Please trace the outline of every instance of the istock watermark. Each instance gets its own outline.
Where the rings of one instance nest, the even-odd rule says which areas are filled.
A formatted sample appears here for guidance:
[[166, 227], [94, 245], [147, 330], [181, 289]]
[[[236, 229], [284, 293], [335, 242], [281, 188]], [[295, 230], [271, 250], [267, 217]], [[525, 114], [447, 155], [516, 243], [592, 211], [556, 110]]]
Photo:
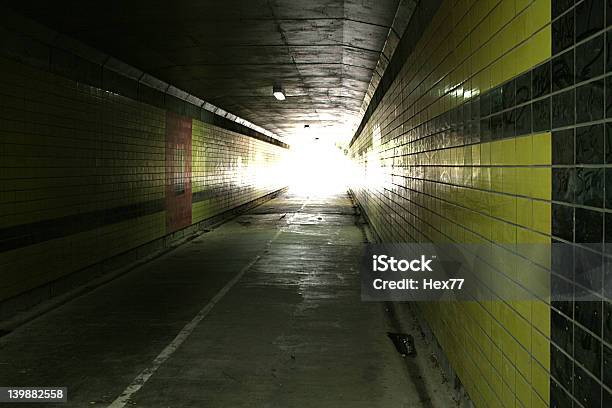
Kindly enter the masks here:
[[404, 272], [409, 270], [414, 271], [432, 271], [430, 264], [433, 259], [428, 259], [423, 255], [418, 259], [409, 260], [403, 259], [397, 259], [392, 256], [382, 255], [373, 255], [373, 262], [372, 270], [383, 272], [389, 270], [396, 272], [399, 271]]
[[[443, 291], [462, 291], [466, 279], [445, 272], [450, 269], [459, 270], [459, 264], [440, 257], [437, 249], [432, 246], [398, 244], [392, 245], [377, 244], [367, 246], [362, 265], [362, 300], [438, 300], [445, 296]], [[364, 262], [368, 257], [371, 262]]]
[[604, 279], [605, 272], [612, 269], [612, 262], [593, 262], [590, 257], [574, 256], [573, 247], [562, 243], [546, 244], [498, 244], [494, 243], [478, 244], [430, 244], [388, 243], [384, 244], [371, 244], [366, 246], [361, 260], [361, 293], [363, 301], [439, 301], [450, 300], [485, 301], [528, 301], [532, 300], [557, 301], [588, 301], [597, 300], [601, 293], [612, 293], [611, 279]]

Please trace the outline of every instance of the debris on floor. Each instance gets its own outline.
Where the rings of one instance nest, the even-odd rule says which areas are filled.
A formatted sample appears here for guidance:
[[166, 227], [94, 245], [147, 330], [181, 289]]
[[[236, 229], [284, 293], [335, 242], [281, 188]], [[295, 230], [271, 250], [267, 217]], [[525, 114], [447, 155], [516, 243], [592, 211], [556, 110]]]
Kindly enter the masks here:
[[388, 332], [387, 335], [391, 339], [397, 350], [403, 357], [408, 356], [416, 356], [416, 350], [414, 346], [414, 340], [412, 336], [408, 334], [402, 333], [394, 333]]

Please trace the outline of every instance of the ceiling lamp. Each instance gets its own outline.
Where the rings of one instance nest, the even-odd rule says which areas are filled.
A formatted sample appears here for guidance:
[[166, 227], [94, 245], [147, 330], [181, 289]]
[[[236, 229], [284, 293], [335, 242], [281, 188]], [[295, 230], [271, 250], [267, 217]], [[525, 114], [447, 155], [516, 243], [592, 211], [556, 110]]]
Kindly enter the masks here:
[[273, 88], [273, 94], [276, 99], [282, 101], [286, 99], [286, 97], [284, 91], [280, 85], [274, 85]]

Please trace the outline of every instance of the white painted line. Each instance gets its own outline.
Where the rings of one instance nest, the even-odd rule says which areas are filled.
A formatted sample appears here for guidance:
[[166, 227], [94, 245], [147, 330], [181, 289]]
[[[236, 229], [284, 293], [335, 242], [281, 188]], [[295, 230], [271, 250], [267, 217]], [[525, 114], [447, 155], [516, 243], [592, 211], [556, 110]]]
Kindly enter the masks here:
[[[200, 310], [193, 319], [184, 326], [171, 343], [167, 345], [153, 361], [151, 365], [140, 372], [138, 375], [127, 387], [107, 408], [124, 408], [129, 402], [131, 397], [144, 386], [144, 385], [166, 360], [168, 360], [191, 334], [197, 326], [210, 312], [213, 308], [242, 277], [261, 257], [276, 239], [283, 231], [282, 227], [266, 245], [266, 249], [240, 270], [237, 275], [233, 278], [211, 299], [209, 303]], [[307, 199], [298, 211], [299, 213], [305, 206], [308, 201]], [[292, 215], [291, 220], [297, 213], [297, 212]]]
[[129, 401], [132, 395], [138, 391], [150, 378], [158, 369], [182, 344], [190, 335], [196, 327], [210, 312], [213, 308], [223, 297], [262, 256], [258, 254], [251, 262], [241, 269], [237, 275], [232, 279], [212, 298], [208, 304], [201, 309], [191, 321], [186, 324], [173, 340], [172, 342], [167, 345], [153, 361], [151, 365], [140, 372], [139, 374], [125, 390], [107, 408], [124, 408]]

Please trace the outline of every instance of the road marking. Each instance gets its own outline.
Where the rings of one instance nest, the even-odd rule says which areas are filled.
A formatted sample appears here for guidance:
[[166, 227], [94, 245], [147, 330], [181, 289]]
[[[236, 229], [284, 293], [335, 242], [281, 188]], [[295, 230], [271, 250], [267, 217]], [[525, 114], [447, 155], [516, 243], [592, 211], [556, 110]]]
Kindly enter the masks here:
[[[141, 371], [138, 375], [112, 403], [106, 408], [124, 408], [129, 402], [132, 396], [144, 386], [144, 385], [166, 360], [168, 360], [191, 334], [197, 326], [210, 312], [213, 308], [242, 277], [262, 256], [283, 231], [281, 227], [272, 238], [268, 242], [265, 249], [251, 261], [239, 271], [237, 275], [232, 279], [211, 299], [209, 303], [202, 308], [191, 321], [186, 324], [177, 335], [160, 353], [153, 361], [151, 365]], [[290, 218], [291, 219], [306, 206], [308, 200], [306, 200], [299, 210], [294, 213]]]

